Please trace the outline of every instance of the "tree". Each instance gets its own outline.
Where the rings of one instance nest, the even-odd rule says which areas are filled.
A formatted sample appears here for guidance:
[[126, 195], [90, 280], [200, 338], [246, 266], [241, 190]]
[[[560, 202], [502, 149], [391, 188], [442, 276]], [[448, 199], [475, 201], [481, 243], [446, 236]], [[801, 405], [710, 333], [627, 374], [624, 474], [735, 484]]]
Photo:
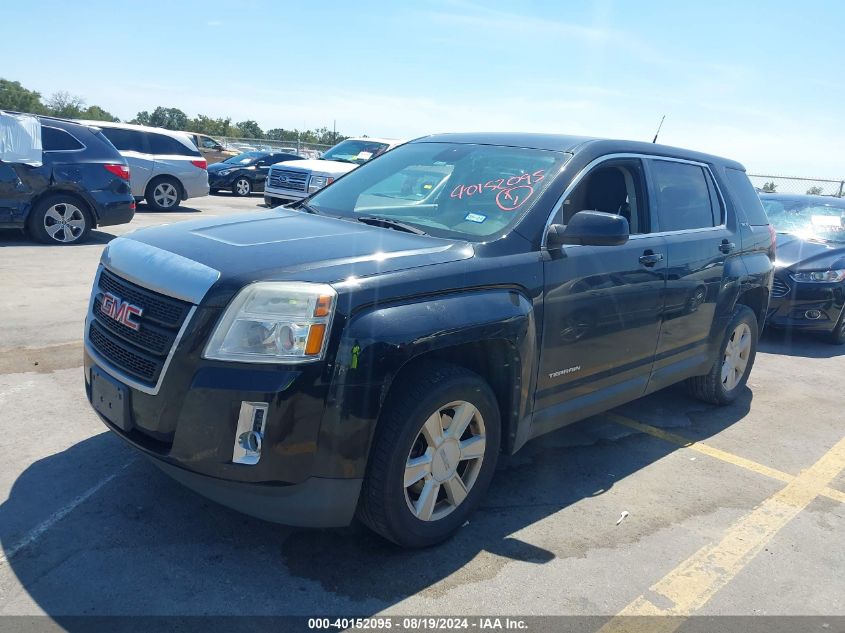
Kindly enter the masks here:
[[261, 139], [265, 136], [259, 125], [253, 120], [247, 120], [245, 121], [239, 122], [235, 125], [239, 130], [239, 135], [245, 138], [257, 139]]
[[768, 193], [772, 193], [776, 192], [777, 186], [773, 181], [772, 181], [764, 183], [762, 190], [762, 191]]
[[287, 130], [283, 128], [274, 128], [269, 130], [265, 133], [265, 137], [270, 140], [285, 141], [290, 141], [295, 142], [298, 136], [298, 132], [294, 130]]
[[47, 101], [47, 109], [49, 113], [54, 116], [66, 118], [80, 118], [86, 105], [85, 100], [81, 97], [70, 93], [66, 91], [60, 91], [53, 94]]
[[187, 131], [202, 133], [211, 135], [228, 136], [232, 136], [234, 131], [231, 122], [230, 118], [221, 118], [213, 119], [205, 115], [200, 114], [195, 118], [189, 120]]
[[8, 110], [36, 114], [43, 113], [45, 109], [41, 101], [41, 96], [38, 92], [26, 89], [18, 82], [4, 79], [0, 79], [0, 110]]
[[81, 118], [89, 120], [104, 121], [119, 122], [120, 119], [96, 105], [92, 105], [81, 113]]
[[820, 186], [811, 186], [806, 192], [807, 195], [821, 195], [823, 192], [823, 188]]
[[172, 130], [185, 130], [188, 124], [188, 117], [183, 111], [177, 108], [166, 108], [159, 106], [154, 110], [150, 116], [148, 125], [155, 127], [159, 127]]

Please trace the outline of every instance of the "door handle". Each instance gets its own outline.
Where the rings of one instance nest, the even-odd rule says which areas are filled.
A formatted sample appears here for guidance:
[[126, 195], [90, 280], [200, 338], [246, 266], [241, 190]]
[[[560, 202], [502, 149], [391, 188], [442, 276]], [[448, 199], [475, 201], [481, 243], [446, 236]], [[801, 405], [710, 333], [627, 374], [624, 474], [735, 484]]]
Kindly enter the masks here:
[[655, 265], [664, 259], [663, 254], [659, 253], [655, 253], [650, 250], [646, 250], [644, 254], [639, 257], [639, 261], [643, 266], [651, 267]]
[[727, 254], [731, 252], [736, 249], [736, 244], [727, 240], [728, 239], [723, 239], [719, 247], [719, 249], [722, 253]]

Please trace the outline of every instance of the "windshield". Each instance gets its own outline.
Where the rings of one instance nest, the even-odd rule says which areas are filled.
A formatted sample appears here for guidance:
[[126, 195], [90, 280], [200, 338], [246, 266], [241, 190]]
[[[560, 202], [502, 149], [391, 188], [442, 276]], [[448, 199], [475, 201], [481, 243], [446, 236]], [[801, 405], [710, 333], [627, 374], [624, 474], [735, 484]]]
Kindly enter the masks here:
[[845, 242], [845, 202], [839, 201], [824, 202], [783, 199], [771, 199], [763, 198], [762, 202], [771, 223], [778, 232], [792, 233], [807, 238], [814, 238], [828, 241]]
[[529, 210], [569, 156], [562, 152], [484, 145], [419, 142], [398, 147], [378, 160], [355, 170], [309, 200], [309, 207], [318, 212], [345, 217], [373, 216], [393, 220], [416, 227], [432, 235], [478, 241], [492, 235], [503, 233]]
[[363, 140], [347, 140], [340, 143], [323, 154], [322, 159], [327, 160], [334, 160], [362, 164], [388, 149], [388, 144], [373, 141]]
[[222, 161], [229, 164], [248, 164], [268, 155], [266, 152], [256, 152], [246, 152]]

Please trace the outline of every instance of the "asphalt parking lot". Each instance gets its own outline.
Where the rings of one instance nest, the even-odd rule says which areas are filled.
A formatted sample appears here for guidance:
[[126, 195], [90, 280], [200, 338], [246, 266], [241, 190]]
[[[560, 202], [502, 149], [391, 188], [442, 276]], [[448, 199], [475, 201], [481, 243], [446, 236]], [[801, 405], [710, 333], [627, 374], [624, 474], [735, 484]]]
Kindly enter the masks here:
[[14, 231], [0, 231], [0, 522], [0, 615], [209, 615], [274, 614], [367, 616], [375, 614], [628, 615], [845, 615], [845, 425], [841, 379], [845, 372], [845, 349], [809, 337], [765, 334], [747, 392], [731, 407], [715, 408], [688, 398], [680, 389], [670, 389], [536, 440], [514, 456], [502, 459], [486, 501], [454, 539], [434, 549], [401, 552], [359, 526], [324, 531], [287, 528], [252, 519], [209, 502], [171, 481], [106, 430], [86, 403], [81, 372], [82, 324], [100, 251], [112, 236], [160, 223], [256, 210], [263, 199], [222, 196], [192, 200], [176, 213], [154, 213], [141, 206], [132, 224], [97, 231], [87, 245], [60, 247], [34, 245]]

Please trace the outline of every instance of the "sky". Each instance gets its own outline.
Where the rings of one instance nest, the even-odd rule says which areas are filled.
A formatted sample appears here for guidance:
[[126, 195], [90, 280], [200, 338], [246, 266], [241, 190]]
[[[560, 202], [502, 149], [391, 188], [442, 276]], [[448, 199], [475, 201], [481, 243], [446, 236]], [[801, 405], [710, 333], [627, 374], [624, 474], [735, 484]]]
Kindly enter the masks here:
[[456, 131], [514, 131], [560, 133], [651, 141], [662, 115], [667, 115], [659, 141], [738, 159], [753, 173], [845, 179], [845, 1], [731, 1], [631, 0], [487, 2], [461, 0], [377, 1], [194, 0], [55, 1], [49, 1], [4, 3], [0, 61], [0, 77], [15, 80], [47, 96], [60, 90], [76, 94], [126, 120], [160, 105], [234, 120], [255, 119], [263, 129], [333, 127], [344, 134], [413, 138], [430, 133]]

